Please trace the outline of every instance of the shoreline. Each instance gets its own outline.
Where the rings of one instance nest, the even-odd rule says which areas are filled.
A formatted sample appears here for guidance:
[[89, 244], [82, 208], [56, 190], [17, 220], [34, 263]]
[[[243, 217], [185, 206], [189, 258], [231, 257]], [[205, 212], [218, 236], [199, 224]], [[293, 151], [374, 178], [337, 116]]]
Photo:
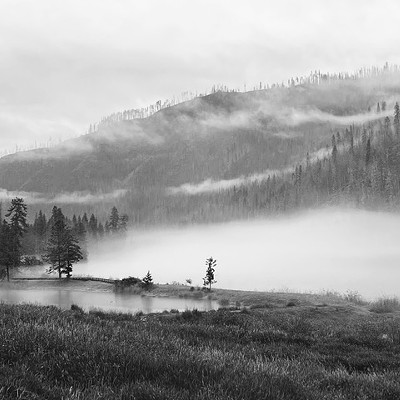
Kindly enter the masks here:
[[0, 289], [4, 288], [20, 290], [36, 290], [57, 289], [61, 288], [66, 291], [98, 292], [109, 293], [117, 293], [154, 297], [179, 298], [218, 301], [222, 307], [243, 308], [270, 308], [303, 307], [316, 307], [321, 308], [330, 306], [334, 307], [355, 306], [362, 312], [368, 312], [368, 307], [369, 302], [364, 301], [360, 298], [354, 299], [346, 298], [346, 295], [328, 292], [324, 293], [310, 293], [263, 291], [250, 291], [215, 288], [211, 292], [187, 285], [155, 284], [153, 288], [149, 291], [136, 287], [128, 288], [120, 292], [116, 292], [113, 284], [104, 282], [85, 280], [76, 280], [40, 278], [36, 278], [31, 280], [15, 278], [9, 282], [4, 281], [0, 282]]

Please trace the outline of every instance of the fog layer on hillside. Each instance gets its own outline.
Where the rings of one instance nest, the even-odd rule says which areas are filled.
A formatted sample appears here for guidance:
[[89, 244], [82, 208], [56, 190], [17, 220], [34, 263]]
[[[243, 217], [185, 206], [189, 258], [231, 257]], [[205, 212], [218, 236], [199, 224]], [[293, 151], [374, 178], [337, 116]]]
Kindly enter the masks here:
[[382, 295], [400, 295], [399, 279], [400, 275], [400, 247], [397, 242], [400, 229], [400, 216], [384, 213], [348, 210], [328, 209], [320, 211], [307, 212], [297, 216], [255, 221], [237, 222], [225, 224], [139, 231], [131, 231], [125, 241], [103, 245], [92, 249], [89, 263], [75, 266], [75, 274], [90, 274], [96, 276], [121, 278], [129, 276], [143, 277], [149, 269], [155, 281], [161, 283], [184, 282], [189, 278], [193, 280], [193, 285], [201, 285], [205, 270], [205, 258], [212, 256], [217, 259], [216, 278], [216, 287], [247, 290], [281, 290], [312, 291], [333, 290], [341, 292], [358, 291], [363, 295], [370, 298]]

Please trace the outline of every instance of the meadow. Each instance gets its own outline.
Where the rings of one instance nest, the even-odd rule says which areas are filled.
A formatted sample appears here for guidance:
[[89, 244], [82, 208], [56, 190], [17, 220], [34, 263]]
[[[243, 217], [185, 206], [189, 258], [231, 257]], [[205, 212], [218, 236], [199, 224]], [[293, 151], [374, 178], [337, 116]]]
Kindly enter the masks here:
[[[207, 312], [191, 311], [144, 315], [106, 313], [96, 309], [86, 313], [77, 306], [63, 311], [53, 306], [19, 305], [0, 304], [0, 399], [158, 399], [250, 399], [400, 399], [400, 325], [399, 304], [394, 300], [381, 301], [374, 304], [365, 303], [358, 296], [312, 295], [296, 295], [272, 293], [257, 297], [251, 306], [232, 307], [235, 292], [222, 301], [228, 308]], [[243, 295], [242, 302], [250, 304], [249, 295]]]

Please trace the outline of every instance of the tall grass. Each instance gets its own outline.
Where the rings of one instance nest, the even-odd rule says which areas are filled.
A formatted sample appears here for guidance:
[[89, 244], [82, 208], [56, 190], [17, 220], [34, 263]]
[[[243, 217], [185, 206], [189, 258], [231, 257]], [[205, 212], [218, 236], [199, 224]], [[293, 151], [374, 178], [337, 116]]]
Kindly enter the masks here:
[[366, 315], [330, 314], [320, 307], [298, 310], [295, 306], [272, 309], [235, 311], [222, 310], [205, 313], [194, 310], [173, 314], [145, 315], [113, 314], [95, 311], [86, 314], [79, 309], [63, 311], [55, 307], [43, 307], [28, 305], [17, 306], [0, 304], [0, 399], [138, 399], [173, 400], [262, 399], [400, 399], [400, 338], [394, 335], [400, 331], [400, 320], [375, 314]]
[[371, 303], [370, 308], [371, 311], [378, 313], [389, 313], [393, 312], [398, 311], [400, 310], [400, 302], [398, 298], [394, 297], [382, 297]]

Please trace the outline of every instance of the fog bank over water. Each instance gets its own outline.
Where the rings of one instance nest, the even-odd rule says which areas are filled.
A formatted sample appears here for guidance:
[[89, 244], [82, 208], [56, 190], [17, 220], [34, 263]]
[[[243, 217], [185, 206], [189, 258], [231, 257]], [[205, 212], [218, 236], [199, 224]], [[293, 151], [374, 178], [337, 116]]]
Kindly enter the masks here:
[[400, 295], [400, 248], [399, 243], [400, 215], [379, 212], [328, 209], [303, 213], [300, 215], [273, 219], [189, 227], [140, 231], [132, 231], [124, 242], [101, 245], [91, 251], [89, 263], [75, 266], [74, 275], [89, 274], [96, 276], [121, 278], [129, 276], [143, 277], [149, 269], [155, 282], [163, 283], [176, 281], [183, 282], [190, 277], [194, 285], [201, 285], [205, 270], [205, 258], [212, 256], [218, 260], [216, 271], [217, 287], [223, 288], [249, 290], [288, 290], [309, 291], [334, 290], [342, 292], [354, 289], [369, 298], [384, 295]]

